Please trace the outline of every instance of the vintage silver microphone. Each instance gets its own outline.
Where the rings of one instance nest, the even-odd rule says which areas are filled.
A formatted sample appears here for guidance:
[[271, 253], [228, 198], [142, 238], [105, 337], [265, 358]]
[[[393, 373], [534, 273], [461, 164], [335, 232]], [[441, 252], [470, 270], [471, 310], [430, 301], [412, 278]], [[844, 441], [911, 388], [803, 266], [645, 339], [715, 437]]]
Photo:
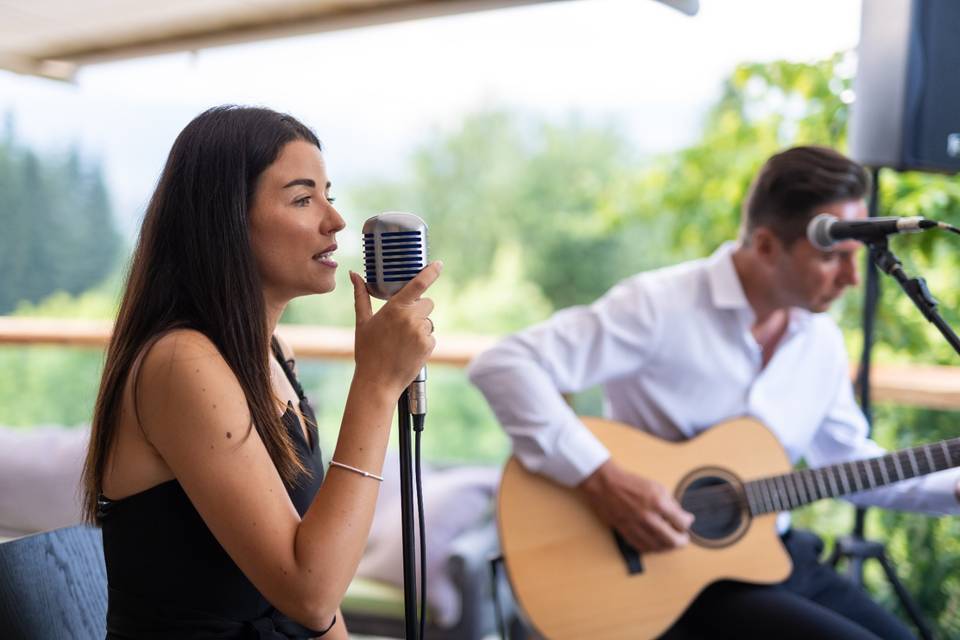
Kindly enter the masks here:
[[[370, 218], [363, 224], [364, 255], [366, 287], [371, 296], [385, 300], [390, 298], [427, 265], [428, 246], [427, 227], [423, 220], [414, 214], [402, 212], [385, 212]], [[410, 413], [415, 416], [424, 416], [427, 410], [426, 387], [426, 367], [425, 365], [407, 389]]]
[[[411, 640], [421, 640], [423, 636], [426, 596], [426, 554], [420, 468], [420, 441], [426, 414], [426, 369], [424, 365], [398, 403], [400, 480], [405, 628], [405, 637]], [[363, 225], [364, 252], [366, 287], [371, 296], [386, 300], [392, 297], [427, 265], [427, 225], [414, 214], [399, 212], [387, 212], [369, 218]], [[420, 584], [421, 588], [419, 626], [417, 613], [416, 578], [414, 545], [416, 537], [413, 517], [413, 461], [411, 457], [410, 429], [411, 417], [416, 435], [416, 468], [420, 531]]]

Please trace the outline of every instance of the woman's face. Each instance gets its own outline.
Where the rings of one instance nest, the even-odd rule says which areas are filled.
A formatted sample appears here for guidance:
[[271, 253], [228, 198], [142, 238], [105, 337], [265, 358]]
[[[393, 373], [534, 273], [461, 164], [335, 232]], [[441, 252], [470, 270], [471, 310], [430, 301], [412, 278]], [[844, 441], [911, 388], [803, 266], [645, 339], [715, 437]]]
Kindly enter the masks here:
[[252, 248], [264, 287], [267, 301], [282, 304], [297, 296], [332, 291], [335, 287], [336, 263], [332, 257], [336, 248], [335, 233], [345, 228], [344, 220], [332, 205], [330, 186], [321, 150], [307, 141], [295, 140], [285, 145], [275, 161], [259, 176], [250, 213], [250, 227]]

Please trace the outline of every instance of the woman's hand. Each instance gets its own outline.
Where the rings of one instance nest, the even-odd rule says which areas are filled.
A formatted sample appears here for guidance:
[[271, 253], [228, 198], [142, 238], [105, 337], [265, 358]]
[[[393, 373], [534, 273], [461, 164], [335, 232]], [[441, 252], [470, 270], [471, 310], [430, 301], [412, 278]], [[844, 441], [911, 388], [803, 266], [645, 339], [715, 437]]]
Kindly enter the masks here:
[[350, 277], [354, 287], [356, 318], [355, 345], [356, 376], [374, 380], [398, 395], [413, 380], [435, 347], [436, 341], [433, 335], [433, 325], [429, 315], [435, 306], [432, 300], [421, 297], [438, 277], [442, 268], [442, 262], [436, 261], [426, 267], [383, 305], [377, 312], [373, 314], [371, 301], [363, 280], [357, 273], [351, 272]]

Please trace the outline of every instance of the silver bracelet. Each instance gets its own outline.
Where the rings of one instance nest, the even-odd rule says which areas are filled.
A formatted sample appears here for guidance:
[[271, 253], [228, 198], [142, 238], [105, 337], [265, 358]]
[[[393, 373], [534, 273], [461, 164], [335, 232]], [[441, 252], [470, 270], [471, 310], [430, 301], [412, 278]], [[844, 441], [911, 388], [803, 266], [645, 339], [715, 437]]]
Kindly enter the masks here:
[[337, 461], [331, 459], [329, 463], [330, 467], [336, 466], [357, 473], [364, 477], [372, 478], [383, 483], [383, 477], [363, 470]]

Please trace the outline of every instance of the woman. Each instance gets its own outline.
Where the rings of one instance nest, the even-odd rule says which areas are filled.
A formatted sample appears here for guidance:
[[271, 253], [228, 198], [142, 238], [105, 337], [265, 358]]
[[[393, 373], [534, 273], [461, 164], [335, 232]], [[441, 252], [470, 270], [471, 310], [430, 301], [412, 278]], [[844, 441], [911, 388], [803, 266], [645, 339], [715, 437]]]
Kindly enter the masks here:
[[85, 468], [85, 516], [102, 527], [109, 586], [108, 638], [255, 638], [348, 637], [337, 609], [361, 556], [372, 518], [395, 402], [434, 348], [430, 299], [420, 297], [438, 276], [442, 264], [432, 263], [374, 315], [361, 277], [351, 272], [356, 307], [355, 370], [336, 447], [325, 480], [311, 410], [293, 374], [292, 357], [273, 336], [279, 318], [291, 298], [334, 290], [336, 235], [345, 223], [334, 207], [319, 141], [309, 129], [290, 116], [259, 108], [218, 107], [197, 116], [177, 138], [147, 210], [106, 361]]

